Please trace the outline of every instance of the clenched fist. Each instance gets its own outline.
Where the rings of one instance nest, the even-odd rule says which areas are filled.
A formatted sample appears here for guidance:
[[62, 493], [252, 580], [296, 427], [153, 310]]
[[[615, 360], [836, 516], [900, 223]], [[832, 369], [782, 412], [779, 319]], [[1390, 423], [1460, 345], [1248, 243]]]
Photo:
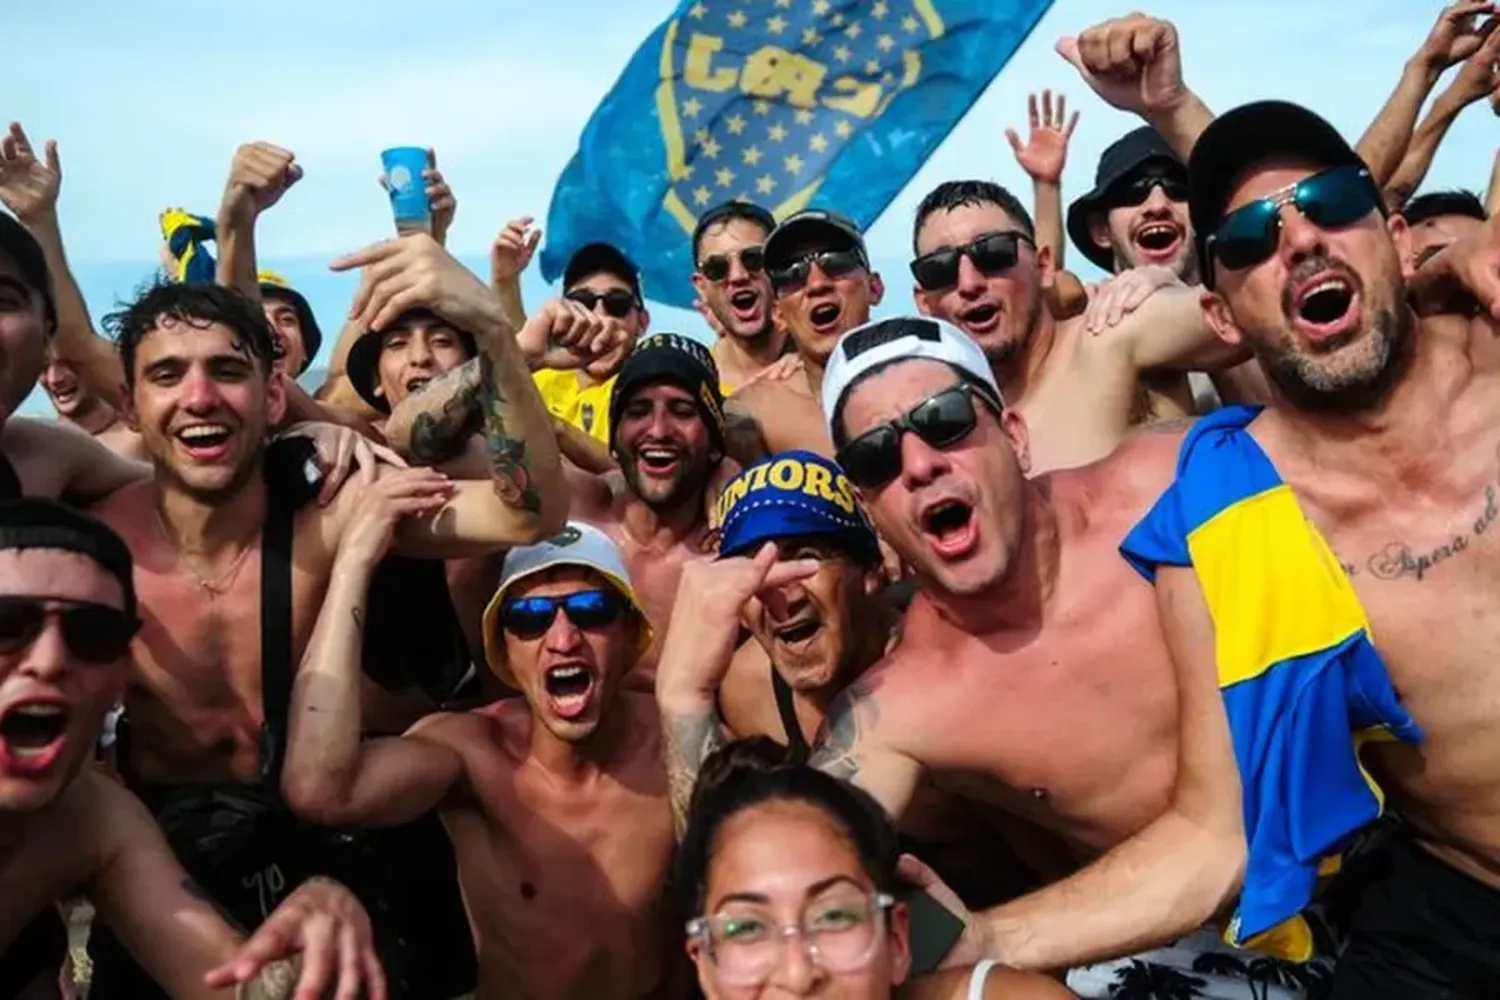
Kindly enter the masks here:
[[252, 219], [275, 204], [289, 188], [304, 176], [302, 168], [295, 163], [294, 153], [266, 142], [254, 142], [242, 145], [237, 149], [231, 165], [222, 208], [230, 217], [240, 220]]
[[621, 323], [569, 299], [555, 299], [547, 302], [529, 319], [518, 335], [518, 344], [532, 369], [574, 370], [585, 368], [596, 359], [609, 354], [624, 341], [627, 331]]
[[1177, 31], [1171, 22], [1135, 13], [1093, 26], [1078, 36], [1059, 39], [1056, 48], [1059, 54], [1072, 63], [1092, 89], [1111, 106], [1148, 118], [1173, 110], [1189, 96], [1183, 80]]

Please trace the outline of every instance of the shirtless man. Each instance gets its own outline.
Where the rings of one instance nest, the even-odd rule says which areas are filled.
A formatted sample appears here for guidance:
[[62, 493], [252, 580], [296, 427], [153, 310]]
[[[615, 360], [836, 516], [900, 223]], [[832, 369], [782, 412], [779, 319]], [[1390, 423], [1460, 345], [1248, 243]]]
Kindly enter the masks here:
[[[291, 997], [295, 979], [298, 999], [320, 996], [336, 980], [342, 996], [367, 985], [371, 996], [384, 996], [384, 982], [363, 908], [347, 890], [327, 881], [308, 882], [298, 889], [243, 943], [173, 856], [155, 823], [132, 795], [89, 766], [94, 737], [126, 682], [131, 638], [139, 627], [129, 551], [118, 536], [96, 519], [50, 500], [26, 499], [0, 502], [0, 736], [0, 907], [0, 992], [9, 997], [37, 995], [11, 976], [21, 955], [5, 955], [27, 923], [55, 903], [80, 891], [96, 906], [96, 924], [115, 927], [152, 976], [176, 999], [224, 997], [223, 989], [244, 983], [244, 997]], [[303, 951], [291, 962], [275, 960]]]
[[59, 420], [93, 437], [112, 451], [134, 460], [143, 460], [145, 456], [138, 433], [131, 429], [111, 405], [91, 391], [70, 364], [59, 359], [49, 350], [46, 365], [39, 380], [58, 416]]
[[787, 333], [777, 326], [771, 285], [765, 269], [765, 244], [776, 223], [770, 213], [756, 204], [731, 200], [705, 212], [697, 222], [691, 241], [695, 269], [692, 279], [698, 298], [698, 307], [718, 336], [711, 350], [723, 382], [726, 395], [747, 384], [784, 353]]
[[[849, 482], [833, 462], [808, 451], [772, 455], [731, 479], [720, 499], [721, 530], [718, 560], [692, 563], [684, 572], [657, 674], [657, 698], [668, 740], [668, 771], [672, 782], [674, 815], [681, 824], [696, 777], [707, 755], [731, 739], [764, 735], [787, 747], [792, 760], [806, 763], [813, 740], [824, 724], [829, 704], [899, 640], [899, 612], [885, 591], [882, 557], [874, 530], [855, 503]], [[1034, 883], [1034, 875], [997, 857], [991, 832], [979, 829], [967, 806], [924, 787], [921, 804], [904, 818], [901, 829], [908, 849], [933, 866], [970, 906], [991, 905]], [[756, 641], [733, 647], [743, 626]]]
[[[1496, 457], [1500, 450], [1500, 364], [1494, 349], [1500, 309], [1500, 232], [1494, 223], [1436, 256], [1410, 286], [1457, 274], [1485, 292], [1458, 315], [1415, 316], [1401, 274], [1415, 235], [1398, 215], [1385, 219], [1366, 167], [1329, 124], [1297, 105], [1266, 102], [1237, 109], [1214, 121], [1191, 148], [1192, 210], [1213, 268], [1203, 310], [1222, 338], [1251, 346], [1279, 395], [1275, 408], [1240, 413], [1234, 437], [1257, 448], [1293, 494], [1297, 520], [1306, 520], [1343, 563], [1339, 583], [1351, 588], [1384, 667], [1421, 734], [1420, 742], [1376, 742], [1363, 755], [1405, 823], [1368, 868], [1333, 989], [1333, 997], [1494, 996], [1500, 985], [1494, 930], [1500, 923], [1500, 688], [1493, 661], [1500, 640]], [[1125, 549], [1154, 575], [1182, 691], [1184, 740], [1174, 823], [1152, 828], [1118, 853], [1131, 864], [1094, 884], [1108, 898], [1108, 885], [1151, 884], [1165, 874], [1181, 887], [1169, 909], [1130, 894], [1109, 907], [1117, 916], [1170, 933], [1184, 911], [1219, 905], [1239, 888], [1205, 872], [1237, 873], [1246, 865], [1246, 823], [1238, 794], [1208, 794], [1211, 789], [1240, 789], [1215, 651], [1216, 634], [1227, 620], [1209, 611], [1203, 555], [1147, 543], [1186, 489], [1181, 479]], [[1117, 36], [1160, 38], [1164, 23], [1130, 18], [1112, 28]]]
[[1141, 374], [1156, 369], [1185, 370], [1222, 367], [1237, 354], [1211, 335], [1197, 308], [1198, 292], [1182, 287], [1159, 289], [1111, 328], [1097, 335], [1089, 331], [1086, 315], [1059, 322], [1044, 305], [1044, 293], [1056, 279], [1050, 248], [1036, 247], [1033, 223], [1024, 206], [1007, 190], [988, 181], [962, 181], [942, 183], [919, 204], [914, 229], [914, 296], [919, 312], [953, 323], [981, 344], [1008, 404], [1027, 421], [1034, 473], [1080, 466], [1110, 454], [1140, 417]]
[[868, 321], [871, 309], [881, 301], [885, 289], [879, 275], [873, 272], [859, 228], [848, 218], [825, 210], [804, 210], [784, 220], [767, 238], [764, 249], [764, 265], [776, 297], [776, 308], [801, 360], [803, 369], [789, 378], [757, 382], [736, 392], [726, 405], [729, 454], [744, 467], [770, 453], [791, 450], [807, 450], [831, 456], [833, 449], [818, 414], [818, 395], [829, 354], [839, 335]]
[[[162, 286], [149, 292], [114, 318], [129, 390], [130, 413], [156, 469], [155, 479], [120, 490], [97, 507], [102, 517], [120, 532], [136, 555], [137, 586], [149, 615], [136, 644], [120, 767], [150, 805], [169, 812], [168, 833], [186, 864], [231, 909], [265, 909], [289, 868], [313, 864], [294, 836], [258, 835], [254, 824], [279, 814], [274, 785], [284, 707], [297, 657], [307, 641], [332, 568], [333, 556], [361, 490], [347, 489], [326, 506], [297, 506], [309, 490], [300, 458], [265, 449], [266, 428], [277, 421], [284, 402], [281, 375], [270, 367], [271, 333], [262, 312], [237, 292], [216, 286]], [[452, 481], [431, 470], [364, 469], [361, 486], [395, 474], [425, 498], [428, 516], [403, 520], [394, 550], [404, 555], [438, 559], [482, 555], [559, 529], [567, 501], [549, 421], [493, 294], [425, 234], [382, 243], [334, 262], [338, 269], [366, 268], [355, 302], [355, 319], [367, 328], [385, 329], [410, 310], [426, 309], [457, 329], [471, 330], [489, 359], [500, 391], [484, 407], [493, 481]], [[236, 833], [211, 857], [194, 835], [226, 796], [249, 800]], [[244, 872], [234, 845], [255, 862]]]
[[670, 958], [681, 954], [681, 925], [668, 922], [663, 895], [674, 841], [654, 698], [622, 689], [651, 632], [614, 544], [595, 527], [573, 522], [552, 541], [511, 550], [485, 621], [488, 665], [524, 695], [471, 713], [431, 715], [403, 736], [360, 742], [360, 622], [370, 570], [399, 532], [402, 519], [423, 510], [418, 496], [376, 484], [339, 547], [333, 579], [295, 686], [284, 794], [299, 813], [321, 824], [398, 824], [437, 806], [453, 842], [481, 966], [478, 999], [514, 997], [554, 1000], [619, 1000], [680, 996]]

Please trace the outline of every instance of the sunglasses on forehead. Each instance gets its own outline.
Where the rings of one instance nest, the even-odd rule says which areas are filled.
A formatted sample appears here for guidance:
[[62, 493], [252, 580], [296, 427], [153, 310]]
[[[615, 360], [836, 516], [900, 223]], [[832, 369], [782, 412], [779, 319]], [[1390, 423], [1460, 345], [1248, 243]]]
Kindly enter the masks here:
[[1207, 254], [1231, 271], [1248, 268], [1271, 257], [1277, 249], [1282, 225], [1281, 209], [1290, 203], [1309, 221], [1320, 228], [1335, 229], [1352, 225], [1379, 207], [1379, 196], [1369, 172], [1362, 167], [1350, 165], [1321, 172], [1227, 213], [1206, 241]]
[[994, 277], [1015, 266], [1019, 258], [1019, 247], [1022, 241], [1034, 245], [1030, 237], [1018, 231], [1001, 231], [983, 235], [971, 242], [960, 246], [943, 248], [921, 256], [911, 262], [910, 269], [918, 285], [925, 291], [939, 291], [954, 287], [958, 283], [961, 258], [967, 257], [978, 271], [986, 277]]
[[617, 593], [609, 590], [586, 590], [555, 597], [534, 596], [504, 601], [501, 607], [499, 619], [502, 628], [522, 639], [529, 640], [541, 637], [550, 629], [560, 608], [574, 626], [582, 630], [601, 629], [615, 622], [620, 616], [623, 609], [623, 601]]
[[613, 318], [620, 319], [626, 317], [638, 304], [635, 294], [624, 289], [612, 289], [602, 294], [586, 289], [577, 289], [565, 293], [564, 298], [582, 305], [587, 309], [594, 310], [597, 303], [602, 302], [606, 313]]
[[[944, 450], [961, 443], [977, 426], [976, 388], [968, 383], [961, 383], [935, 394], [894, 419], [870, 429], [837, 450], [836, 459], [853, 485], [866, 489], [878, 488], [898, 477], [902, 467], [901, 438], [906, 433], [911, 433], [933, 448]], [[992, 401], [980, 396], [986, 404], [994, 408]]]
[[868, 266], [864, 255], [857, 247], [846, 250], [827, 250], [810, 253], [795, 260], [783, 268], [769, 270], [769, 274], [773, 287], [778, 294], [795, 292], [806, 285], [813, 266], [817, 266], [824, 275], [835, 280]]
[[753, 246], [737, 251], [707, 255], [698, 265], [698, 271], [707, 279], [714, 282], [720, 282], [726, 279], [730, 271], [733, 259], [737, 257], [742, 267], [751, 275], [760, 273], [765, 267], [764, 247]]
[[14, 655], [30, 647], [41, 634], [48, 620], [54, 618], [58, 621], [64, 643], [73, 656], [89, 664], [106, 664], [116, 661], [127, 654], [131, 642], [140, 628], [140, 620], [122, 610], [104, 605], [85, 603], [71, 603], [20, 596], [0, 596], [0, 655]]

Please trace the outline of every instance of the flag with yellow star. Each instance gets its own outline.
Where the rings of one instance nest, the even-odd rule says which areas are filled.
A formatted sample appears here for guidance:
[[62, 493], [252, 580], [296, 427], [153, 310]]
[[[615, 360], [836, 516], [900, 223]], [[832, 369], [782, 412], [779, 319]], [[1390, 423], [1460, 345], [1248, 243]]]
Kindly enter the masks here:
[[731, 198], [756, 202], [780, 219], [807, 206], [837, 210], [867, 228], [890, 202], [970, 107], [1051, 5], [1051, 0], [685, 0], [641, 47], [590, 119], [553, 193], [541, 265], [544, 279], [555, 282], [575, 249], [593, 241], [610, 242], [636, 261], [647, 298], [684, 308], [694, 300], [690, 236], [700, 214]]

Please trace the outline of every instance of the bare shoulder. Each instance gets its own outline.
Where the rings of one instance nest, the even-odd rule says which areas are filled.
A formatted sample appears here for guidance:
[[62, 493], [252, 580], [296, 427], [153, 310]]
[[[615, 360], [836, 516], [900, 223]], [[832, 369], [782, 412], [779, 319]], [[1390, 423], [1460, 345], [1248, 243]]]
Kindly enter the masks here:
[[91, 767], [85, 767], [58, 800], [52, 836], [79, 852], [84, 871], [80, 872], [80, 881], [93, 876], [114, 858], [154, 842], [164, 842], [159, 828], [143, 803], [119, 782]]
[[1156, 422], [1133, 431], [1106, 457], [1079, 469], [1056, 472], [1050, 477], [1053, 487], [1076, 499], [1090, 514], [1090, 522], [1107, 528], [1116, 518], [1135, 519], [1142, 515], [1171, 484], [1175, 478], [1177, 460], [1183, 440], [1196, 418]]
[[479, 745], [492, 744], [498, 726], [503, 726], [503, 722], [495, 717], [495, 707], [507, 703], [498, 702], [478, 710], [465, 712], [438, 712], [423, 717], [407, 729], [404, 736], [444, 745], [461, 752]]

